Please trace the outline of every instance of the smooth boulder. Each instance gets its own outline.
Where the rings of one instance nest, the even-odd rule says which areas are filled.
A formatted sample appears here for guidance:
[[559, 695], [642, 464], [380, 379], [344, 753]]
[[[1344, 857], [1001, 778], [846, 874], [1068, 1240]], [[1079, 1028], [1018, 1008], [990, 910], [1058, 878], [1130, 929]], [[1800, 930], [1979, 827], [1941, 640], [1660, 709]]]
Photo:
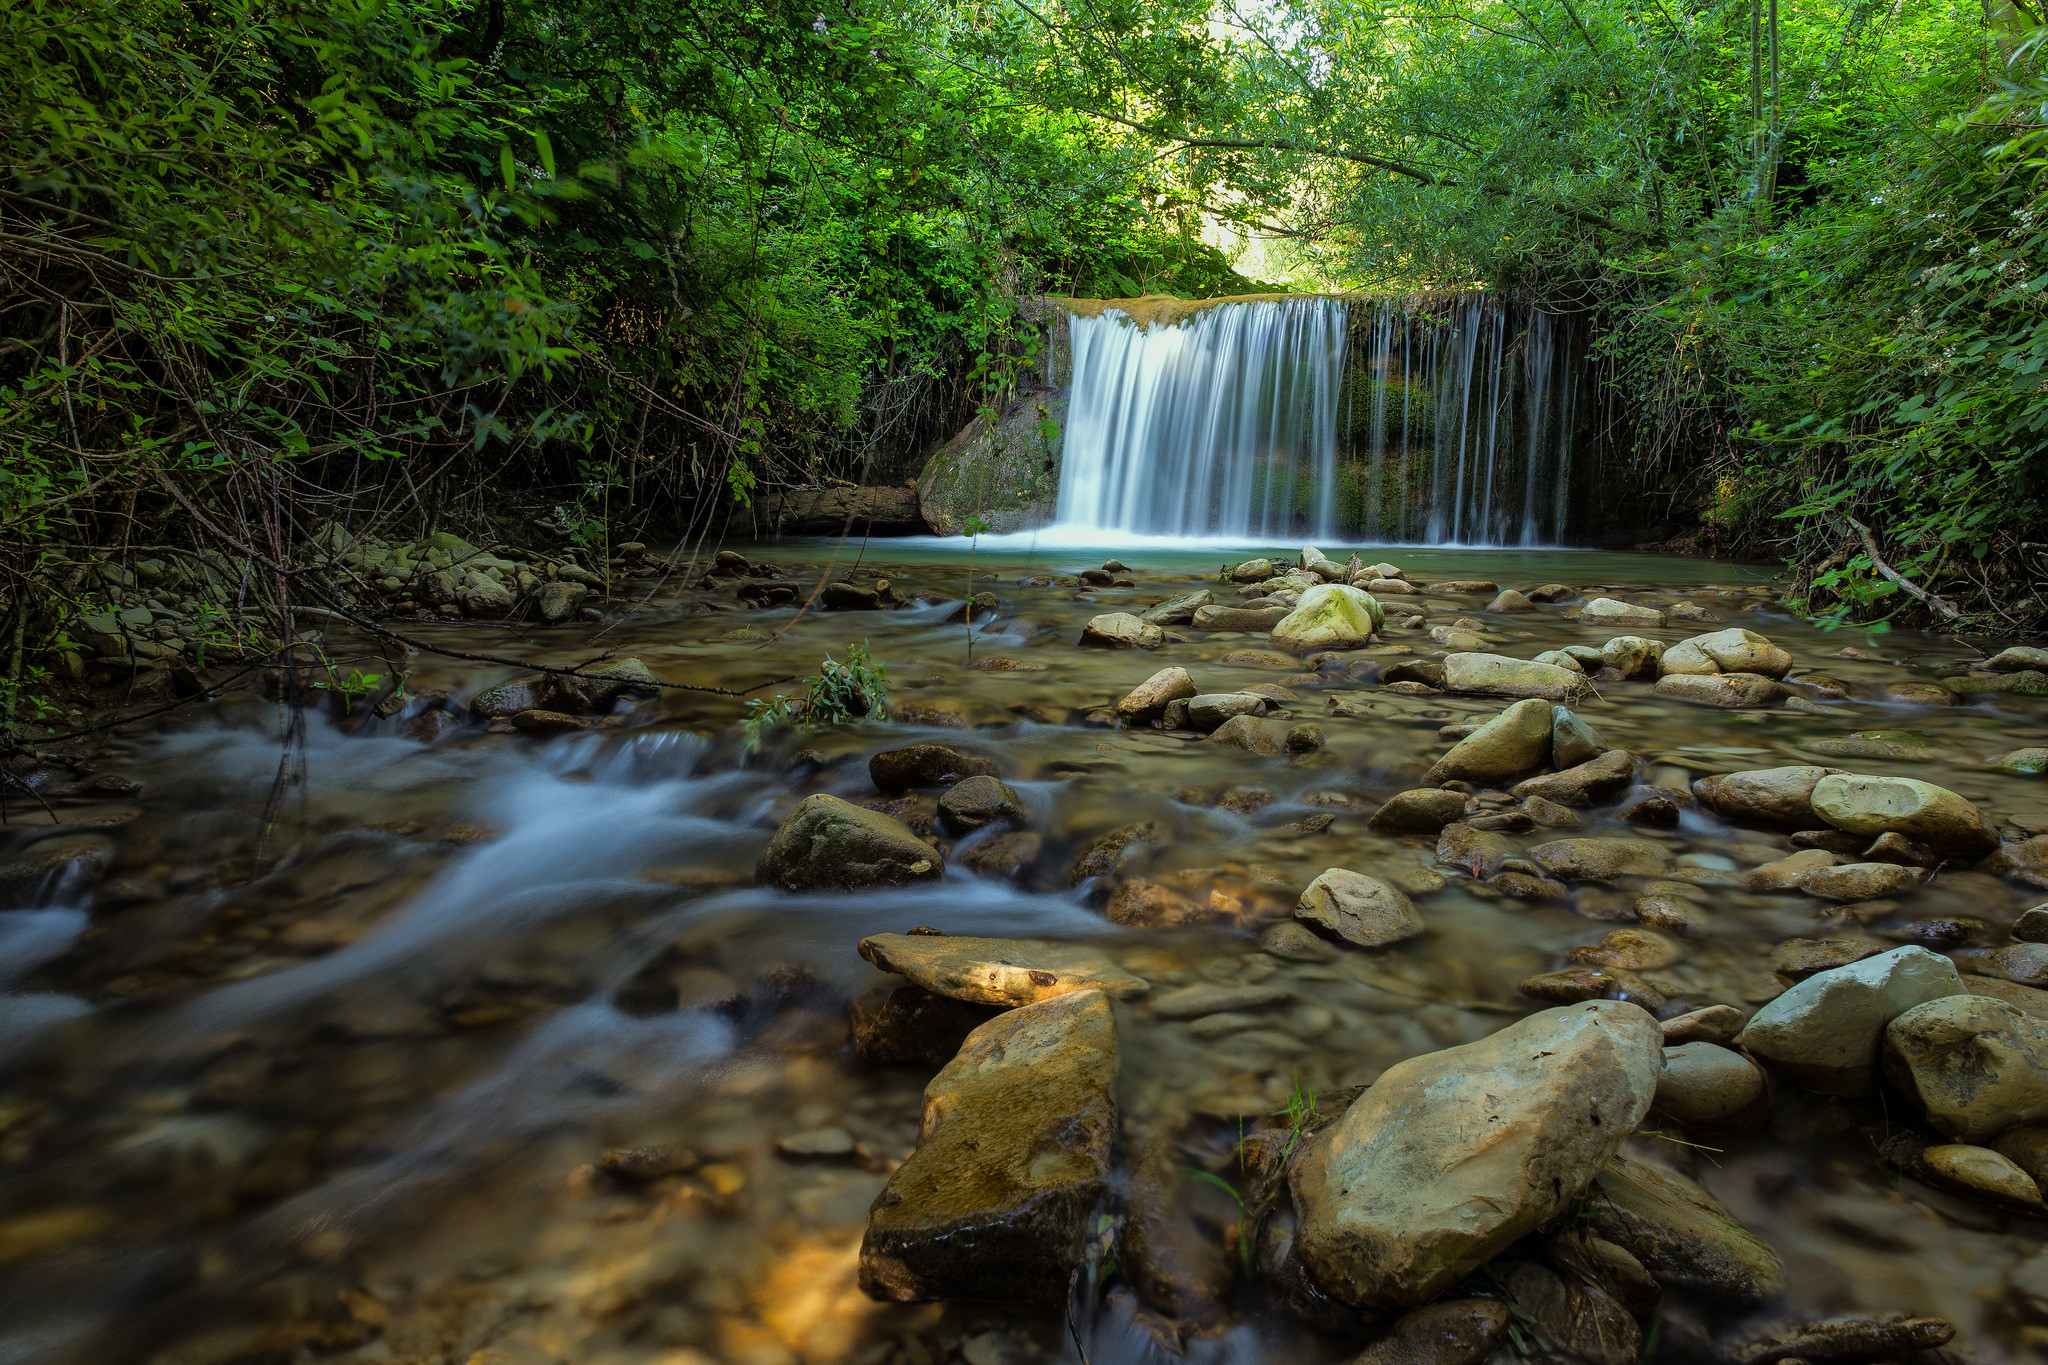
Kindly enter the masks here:
[[1569, 1209], [1649, 1110], [1662, 1058], [1661, 1035], [1653, 1017], [1633, 1004], [1597, 1001], [1537, 1013], [1477, 1042], [1410, 1059], [1391, 1068], [1312, 1143], [1290, 1171], [1300, 1255], [1324, 1290], [1355, 1307], [1408, 1308], [1427, 1302], [1534, 1229]]
[[1627, 789], [1634, 779], [1635, 763], [1633, 755], [1623, 750], [1612, 750], [1559, 772], [1526, 779], [1510, 790], [1517, 799], [1537, 797], [1568, 807], [1590, 807], [1598, 801]]
[[1808, 977], [1758, 1010], [1738, 1038], [1743, 1048], [1773, 1071], [1798, 1086], [1828, 1094], [1852, 1096], [1876, 1093], [1881, 1039], [1889, 1023], [1907, 1011], [1926, 1002], [1965, 993], [1960, 977], [1950, 960], [1918, 946], [1906, 946]]
[[948, 790], [938, 801], [938, 817], [950, 831], [961, 834], [997, 822], [1023, 824], [1024, 812], [1016, 792], [998, 778], [979, 774], [965, 779]]
[[1374, 877], [1333, 867], [1316, 877], [1302, 893], [1294, 913], [1297, 919], [1321, 927], [1353, 943], [1368, 947], [1379, 947], [1424, 933], [1427, 928], [1405, 893]]
[[1825, 777], [1838, 770], [1811, 766], [1791, 766], [1768, 769], [1741, 771], [1698, 779], [1693, 785], [1693, 796], [1724, 816], [1797, 829], [1811, 828], [1815, 822], [1811, 798], [1815, 787]]
[[1446, 690], [1455, 693], [1541, 699], [1553, 702], [1574, 701], [1588, 689], [1585, 675], [1557, 666], [1488, 653], [1462, 652], [1447, 655], [1443, 662]]
[[1156, 672], [1118, 702], [1116, 709], [1120, 715], [1132, 720], [1150, 719], [1163, 713], [1168, 703], [1196, 695], [1196, 685], [1187, 670], [1178, 666], [1170, 666]]
[[1979, 1143], [2015, 1127], [2048, 1121], [2048, 1025], [2003, 1001], [1976, 995], [1954, 995], [1915, 1006], [1890, 1022], [1884, 1035], [1884, 1070], [1894, 1085], [1914, 1099], [1935, 1129], [1966, 1142]]
[[1563, 880], [1609, 880], [1626, 876], [1654, 876], [1664, 870], [1668, 858], [1662, 846], [1648, 841], [1619, 838], [1569, 838], [1547, 842], [1529, 849], [1529, 855], [1548, 873]]
[[1665, 1048], [1664, 1068], [1657, 1086], [1655, 1108], [1684, 1123], [1708, 1125], [1724, 1122], [1754, 1107], [1765, 1093], [1765, 1079], [1760, 1067], [1737, 1051], [1702, 1040]]
[[938, 879], [944, 874], [937, 852], [895, 818], [822, 793], [807, 797], [790, 812], [767, 846], [757, 868], [757, 881], [791, 891], [832, 889], [849, 890]]
[[1658, 670], [1663, 675], [1707, 675], [1719, 673], [1748, 673], [1781, 680], [1793, 667], [1792, 655], [1759, 634], [1740, 628], [1729, 629], [1692, 637], [1664, 651]]
[[1304, 654], [1321, 650], [1343, 650], [1365, 648], [1373, 634], [1384, 626], [1384, 610], [1367, 591], [1332, 581], [1306, 590], [1290, 613], [1272, 627], [1269, 640], [1277, 647]]
[[1437, 834], [1447, 825], [1463, 818], [1466, 797], [1460, 792], [1438, 788], [1419, 788], [1397, 793], [1388, 799], [1368, 821], [1369, 828], [1388, 833]]
[[1090, 619], [1084, 627], [1079, 644], [1084, 647], [1124, 649], [1154, 649], [1165, 643], [1164, 631], [1159, 626], [1126, 611], [1099, 615]]
[[961, 777], [996, 774], [997, 766], [991, 759], [940, 744], [914, 744], [880, 752], [869, 759], [869, 778], [879, 791], [900, 792], [914, 787], [939, 785]]
[[1811, 799], [1813, 811], [1831, 826], [1871, 837], [1893, 831], [1943, 854], [1962, 855], [1989, 853], [2000, 846], [1996, 830], [1977, 807], [1949, 789], [1916, 779], [1831, 773], [1815, 784]]
[[1552, 706], [1544, 701], [1532, 698], [1514, 703], [1459, 742], [1426, 773], [1424, 781], [1435, 786], [1451, 780], [1468, 780], [1485, 786], [1524, 774], [1544, 765], [1552, 745]]
[[1762, 1303], [1786, 1287], [1785, 1266], [1771, 1247], [1739, 1223], [1711, 1193], [1692, 1180], [1666, 1168], [1619, 1155], [1599, 1174], [1596, 1190], [1584, 1205], [1584, 1223], [1593, 1234], [1626, 1250], [1661, 1283], [1746, 1305]]
[[1726, 709], [1773, 707], [1783, 701], [1788, 694], [1783, 685], [1765, 675], [1742, 673], [1719, 673], [1715, 674], [1667, 674], [1659, 678], [1653, 690], [1658, 694], [1678, 700]]
[[918, 1148], [891, 1177], [871, 1208], [860, 1252], [859, 1285], [872, 1297], [886, 1301], [963, 1300], [1055, 1305], [1064, 1301], [1083, 1255], [1097, 1205], [1104, 1197], [1117, 1121], [1113, 1089], [1119, 1063], [1115, 1025], [1108, 1001], [1100, 992], [1084, 991], [1020, 1007], [979, 1026], [926, 1088]]
[[1664, 624], [1664, 613], [1657, 609], [1639, 606], [1601, 595], [1589, 601], [1580, 609], [1578, 619], [1582, 624], [1627, 625], [1658, 627]]

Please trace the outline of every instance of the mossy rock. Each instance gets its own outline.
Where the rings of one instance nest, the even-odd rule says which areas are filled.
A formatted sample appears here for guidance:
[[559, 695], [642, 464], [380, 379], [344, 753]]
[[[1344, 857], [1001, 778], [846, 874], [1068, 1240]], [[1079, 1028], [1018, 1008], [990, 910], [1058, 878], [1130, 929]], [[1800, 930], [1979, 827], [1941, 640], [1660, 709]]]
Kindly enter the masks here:
[[1056, 513], [1067, 392], [1041, 389], [1023, 392], [994, 420], [979, 416], [931, 457], [917, 483], [918, 505], [926, 523], [940, 536], [964, 535], [969, 517], [979, 515], [995, 533], [1032, 530], [1051, 523]]

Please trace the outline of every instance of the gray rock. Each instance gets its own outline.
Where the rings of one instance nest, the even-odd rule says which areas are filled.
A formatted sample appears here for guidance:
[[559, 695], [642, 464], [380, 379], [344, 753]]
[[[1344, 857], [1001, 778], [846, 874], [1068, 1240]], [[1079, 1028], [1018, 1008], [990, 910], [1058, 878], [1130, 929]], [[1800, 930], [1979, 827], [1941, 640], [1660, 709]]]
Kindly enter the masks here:
[[589, 589], [582, 584], [563, 580], [547, 582], [540, 588], [536, 600], [536, 610], [543, 620], [550, 624], [558, 624], [573, 619], [589, 594]]
[[1454, 693], [1542, 699], [1553, 702], [1574, 701], [1588, 690], [1585, 675], [1556, 666], [1489, 653], [1461, 652], [1448, 654], [1444, 660], [1445, 689]]
[[1722, 1045], [1730, 1044], [1739, 1034], [1747, 1018], [1742, 1011], [1732, 1006], [1716, 1004], [1704, 1007], [1663, 1021], [1662, 1032], [1668, 1046], [1696, 1042], [1704, 1042]]
[[1788, 694], [1782, 684], [1764, 675], [1743, 673], [1718, 674], [1665, 674], [1655, 685], [1655, 692], [1673, 699], [1722, 708], [1759, 708], [1777, 706]]
[[1301, 924], [1291, 920], [1275, 922], [1260, 934], [1260, 947], [1274, 956], [1297, 961], [1323, 962], [1332, 960], [1338, 956], [1338, 949]]
[[1436, 861], [1446, 866], [1462, 868], [1475, 878], [1488, 879], [1500, 872], [1513, 850], [1504, 837], [1493, 831], [1482, 830], [1461, 822], [1452, 822], [1441, 830], [1435, 853]]
[[1127, 612], [1101, 614], [1090, 619], [1085, 626], [1079, 644], [1084, 647], [1127, 649], [1154, 649], [1165, 643], [1164, 633], [1159, 626]]
[[1532, 1015], [1478, 1042], [1403, 1061], [1386, 1072], [1294, 1162], [1288, 1178], [1300, 1220], [1297, 1241], [1302, 1258], [1325, 1290], [1348, 1304], [1404, 1309], [1426, 1302], [1558, 1213], [1566, 1211], [1647, 1113], [1661, 1060], [1661, 1039], [1654, 1018], [1633, 1005], [1601, 1001]]
[[470, 617], [492, 619], [501, 618], [510, 613], [515, 604], [514, 594], [507, 586], [479, 572], [471, 572], [458, 596]]
[[1500, 592], [1485, 609], [1490, 612], [1501, 613], [1522, 613], [1534, 610], [1534, 604], [1527, 596], [1511, 588]]
[[1569, 807], [1589, 807], [1606, 798], [1626, 790], [1634, 780], [1635, 762], [1633, 755], [1623, 750], [1612, 750], [1563, 771], [1527, 779], [1511, 789], [1516, 799], [1539, 798]]
[[1194, 612], [1191, 623], [1194, 629], [1206, 631], [1222, 631], [1269, 632], [1290, 614], [1287, 607], [1250, 607], [1211, 605], [1199, 608]]
[[1655, 1108], [1684, 1123], [1710, 1126], [1729, 1120], [1753, 1108], [1765, 1094], [1765, 1078], [1759, 1066], [1738, 1052], [1709, 1042], [1697, 1041], [1664, 1048], [1665, 1064], [1657, 1085]]
[[1574, 767], [1598, 756], [1606, 750], [1599, 737], [1585, 721], [1567, 707], [1556, 705], [1552, 707], [1552, 766], [1561, 769]]
[[1583, 624], [1591, 625], [1659, 627], [1664, 624], [1664, 613], [1656, 609], [1638, 606], [1604, 596], [1593, 598], [1581, 608], [1577, 619]]
[[792, 810], [765, 849], [756, 872], [759, 882], [792, 891], [832, 889], [846, 890], [940, 879], [944, 874], [937, 852], [894, 818], [824, 793], [806, 798]]
[[1812, 793], [1812, 808], [1828, 825], [1871, 837], [1895, 831], [1936, 851], [1954, 855], [1983, 854], [2000, 847], [1996, 830], [1977, 807], [1950, 790], [1917, 779], [1832, 773], [1817, 781]]
[[1608, 640], [1601, 650], [1603, 666], [1613, 669], [1625, 678], [1654, 677], [1664, 649], [1662, 642], [1639, 636], [1623, 635]]
[[1984, 661], [1979, 667], [1992, 672], [2048, 671], [2048, 648], [2017, 646], [2008, 648]]
[[901, 975], [913, 984], [936, 995], [983, 1005], [1018, 1006], [1076, 992], [1096, 990], [1121, 998], [1144, 994], [1148, 983], [1123, 970], [1098, 951], [1078, 943], [928, 934], [879, 934], [860, 940], [859, 955], [881, 970]]
[[1204, 732], [1213, 731], [1235, 716], [1244, 715], [1263, 716], [1269, 708], [1269, 700], [1256, 694], [1244, 692], [1191, 695], [1187, 700], [1187, 722], [1190, 727]]
[[1607, 838], [1568, 838], [1540, 844], [1529, 850], [1529, 855], [1550, 875], [1566, 880], [1610, 880], [1625, 876], [1654, 876], [1664, 870], [1669, 858], [1661, 845], [1642, 840]]
[[1199, 609], [1212, 605], [1214, 598], [1210, 590], [1205, 589], [1171, 598], [1139, 614], [1143, 620], [1160, 626], [1189, 624]]
[[1428, 771], [1424, 780], [1432, 786], [1453, 780], [1465, 780], [1487, 785], [1517, 777], [1541, 766], [1548, 759], [1552, 742], [1552, 706], [1534, 698], [1515, 703], [1458, 743]]
[[1771, 1247], [1739, 1223], [1707, 1190], [1677, 1172], [1619, 1155], [1599, 1173], [1596, 1189], [1583, 1206], [1584, 1223], [1594, 1234], [1627, 1250], [1661, 1283], [1744, 1305], [1759, 1304], [1781, 1292], [1787, 1282], [1783, 1264]]
[[1294, 912], [1297, 919], [1326, 929], [1349, 941], [1367, 947], [1379, 947], [1424, 933], [1427, 928], [1406, 895], [1377, 878], [1339, 868], [1330, 868], [1313, 880], [1302, 894]]
[[1823, 777], [1839, 770], [1810, 766], [1793, 766], [1759, 770], [1749, 770], [1698, 779], [1692, 787], [1695, 797], [1726, 817], [1799, 829], [1811, 828], [1815, 820], [1811, 800], [1814, 789]]
[[1170, 666], [1155, 673], [1118, 702], [1117, 711], [1126, 718], [1134, 720], [1147, 719], [1162, 714], [1169, 702], [1196, 696], [1196, 686], [1187, 670], [1178, 666]]
[[1209, 735], [1206, 742], [1238, 748], [1259, 756], [1275, 756], [1287, 750], [1289, 731], [1284, 722], [1267, 722], [1247, 713], [1231, 718]]
[[1949, 960], [1918, 946], [1906, 946], [1845, 966], [1815, 974], [1765, 1005], [1750, 1020], [1738, 1039], [1744, 1049], [1776, 1073], [1795, 1084], [1827, 1094], [1864, 1095], [1876, 1092], [1880, 1045], [1886, 1027], [1902, 1013], [1925, 1002], [1965, 993], [1960, 977]]
[[1396, 793], [1367, 821], [1370, 827], [1381, 832], [1437, 834], [1446, 826], [1461, 819], [1465, 809], [1465, 796], [1460, 792], [1438, 788], [1419, 788]]
[[1884, 1071], [1893, 1084], [1913, 1098], [1936, 1130], [1965, 1142], [1978, 1143], [2018, 1126], [2048, 1121], [2048, 1025], [2001, 1001], [1974, 995], [1954, 995], [1918, 1004], [1891, 1021], [1884, 1034]]
[[871, 1208], [860, 1255], [860, 1287], [872, 1297], [901, 1302], [941, 1299], [1056, 1305], [1064, 1302], [1105, 1189], [1117, 1121], [1113, 1092], [1118, 1065], [1117, 1038], [1108, 1000], [1098, 991], [1081, 991], [1018, 1008], [979, 1027], [927, 1088], [918, 1149], [893, 1175]]
[[1905, 894], [1919, 886], [1922, 876], [1919, 868], [1884, 862], [1864, 862], [1845, 864], [1817, 869], [1803, 876], [1798, 883], [1800, 889], [1814, 896], [1837, 901], [1862, 901]]
[[963, 833], [997, 822], [1023, 824], [1024, 812], [1016, 792], [999, 779], [989, 775], [978, 775], [965, 779], [948, 790], [938, 801], [938, 815], [948, 829], [956, 833]]
[[1794, 665], [1791, 655], [1756, 633], [1740, 628], [1729, 629], [1693, 637], [1667, 650], [1659, 670], [1666, 675], [1753, 674], [1775, 679], [1784, 677]]

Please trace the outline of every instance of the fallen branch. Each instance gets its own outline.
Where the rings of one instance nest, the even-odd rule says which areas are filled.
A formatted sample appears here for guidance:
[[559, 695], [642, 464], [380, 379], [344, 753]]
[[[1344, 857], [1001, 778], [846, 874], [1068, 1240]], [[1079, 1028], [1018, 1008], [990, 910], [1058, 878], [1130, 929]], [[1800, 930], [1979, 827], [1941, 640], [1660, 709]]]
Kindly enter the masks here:
[[1843, 518], [1857, 533], [1874, 566], [1881, 575], [1898, 586], [1950, 622], [1965, 620], [1965, 614], [1945, 599], [1916, 585], [1890, 566], [1882, 556], [1875, 538], [1870, 529], [1858, 520], [1843, 513]]

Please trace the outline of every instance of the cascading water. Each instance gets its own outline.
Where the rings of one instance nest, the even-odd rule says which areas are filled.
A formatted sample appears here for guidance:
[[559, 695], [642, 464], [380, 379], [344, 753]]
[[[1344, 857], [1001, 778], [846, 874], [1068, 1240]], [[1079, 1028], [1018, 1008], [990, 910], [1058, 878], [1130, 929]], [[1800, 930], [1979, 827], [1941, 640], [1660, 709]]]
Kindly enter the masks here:
[[1070, 320], [1072, 372], [1057, 520], [1070, 529], [1160, 536], [1265, 539], [1289, 536], [1304, 527], [1327, 538], [1336, 529], [1336, 430], [1349, 309], [1340, 299], [1308, 298], [1217, 305], [1179, 323], [1139, 325], [1118, 309]]
[[1383, 298], [1309, 297], [1210, 304], [1181, 321], [1140, 323], [1116, 306], [1068, 319], [1072, 371], [1056, 521], [1069, 532], [1268, 541], [1308, 535], [1319, 540], [1526, 546], [1564, 543], [1572, 527], [1574, 450], [1584, 350], [1575, 328], [1523, 298], [1477, 293]]

